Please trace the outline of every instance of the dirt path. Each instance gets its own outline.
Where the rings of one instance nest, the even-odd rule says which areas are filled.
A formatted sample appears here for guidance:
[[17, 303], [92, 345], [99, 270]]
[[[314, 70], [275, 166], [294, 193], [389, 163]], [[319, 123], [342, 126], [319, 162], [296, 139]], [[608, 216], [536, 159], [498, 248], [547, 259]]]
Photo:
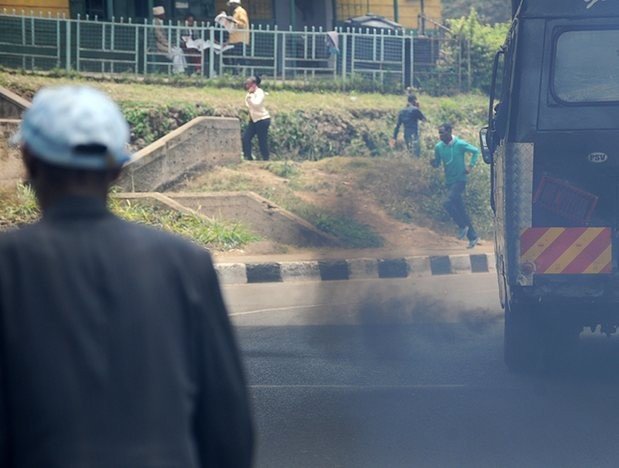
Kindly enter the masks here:
[[[412, 255], [428, 252], [432, 254], [465, 252], [466, 241], [458, 241], [455, 237], [440, 235], [428, 228], [400, 221], [390, 216], [376, 199], [372, 190], [364, 186], [359, 171], [334, 170], [333, 164], [316, 162], [293, 166], [294, 175], [283, 177], [279, 176], [265, 163], [247, 163], [234, 168], [217, 169], [214, 173], [205, 174], [190, 182], [183, 190], [201, 190], [211, 188], [219, 190], [247, 190], [259, 192], [277, 203], [277, 198], [293, 197], [308, 205], [324, 208], [326, 212], [339, 214], [369, 227], [383, 239], [384, 245], [379, 249], [357, 249], [348, 253], [351, 257], [385, 255], [389, 253], [407, 255]], [[328, 258], [339, 255], [340, 248], [306, 249], [276, 244], [267, 240], [250, 244], [243, 250], [217, 254], [221, 257], [276, 255], [309, 258], [321, 257]], [[490, 246], [486, 241], [478, 250], [486, 252]]]

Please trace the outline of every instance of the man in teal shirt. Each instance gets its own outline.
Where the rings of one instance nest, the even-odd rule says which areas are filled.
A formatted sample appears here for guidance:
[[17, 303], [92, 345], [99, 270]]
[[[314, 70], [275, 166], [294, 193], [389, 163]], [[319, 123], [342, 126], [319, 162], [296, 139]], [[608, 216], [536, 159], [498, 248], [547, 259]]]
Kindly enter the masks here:
[[[453, 136], [451, 124], [444, 124], [439, 127], [440, 140], [435, 147], [435, 156], [431, 163], [433, 167], [438, 168], [442, 163], [445, 173], [445, 180], [449, 193], [443, 206], [458, 226], [458, 239], [468, 238], [468, 248], [474, 248], [479, 242], [479, 238], [472, 224], [464, 203], [463, 197], [466, 187], [468, 175], [476, 164], [479, 154], [479, 149], [463, 140]], [[467, 152], [472, 155], [467, 165], [466, 158]]]

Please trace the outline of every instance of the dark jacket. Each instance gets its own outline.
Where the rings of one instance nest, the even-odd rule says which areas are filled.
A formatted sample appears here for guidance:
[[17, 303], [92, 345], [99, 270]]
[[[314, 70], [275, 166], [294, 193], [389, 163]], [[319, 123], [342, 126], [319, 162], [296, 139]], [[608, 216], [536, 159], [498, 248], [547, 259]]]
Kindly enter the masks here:
[[400, 128], [403, 124], [405, 137], [410, 135], [417, 134], [419, 121], [425, 121], [426, 119], [424, 115], [418, 107], [409, 105], [399, 112], [397, 124], [394, 130], [393, 138], [397, 139]]
[[123, 221], [107, 211], [102, 202], [92, 199], [67, 199], [47, 211], [42, 222], [0, 236], [0, 466], [7, 468], [144, 468], [245, 467], [251, 466], [253, 435], [244, 374], [210, 255], [202, 248], [168, 234]]

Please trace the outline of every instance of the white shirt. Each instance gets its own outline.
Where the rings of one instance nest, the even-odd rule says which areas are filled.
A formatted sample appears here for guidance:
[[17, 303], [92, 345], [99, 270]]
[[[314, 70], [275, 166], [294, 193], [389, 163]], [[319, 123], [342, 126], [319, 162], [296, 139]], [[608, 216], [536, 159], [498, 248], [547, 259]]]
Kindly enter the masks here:
[[260, 88], [256, 88], [253, 93], [248, 93], [245, 98], [246, 104], [249, 109], [250, 117], [253, 123], [270, 118], [270, 114], [266, 109], [264, 105], [265, 97], [265, 92]]

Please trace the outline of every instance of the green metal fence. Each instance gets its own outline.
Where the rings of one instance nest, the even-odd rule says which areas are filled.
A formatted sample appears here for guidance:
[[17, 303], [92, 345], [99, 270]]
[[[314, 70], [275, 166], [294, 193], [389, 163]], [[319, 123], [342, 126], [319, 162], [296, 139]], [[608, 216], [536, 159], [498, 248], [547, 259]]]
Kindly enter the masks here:
[[[0, 66], [29, 70], [61, 69], [96, 74], [132, 74], [136, 75], [186, 73], [212, 78], [225, 74], [263, 74], [274, 80], [327, 80], [344, 81], [353, 79], [388, 87], [413, 86], [423, 88], [442, 86], [451, 90], [467, 91], [470, 87], [470, 69], [466, 42], [445, 34], [418, 36], [411, 32], [361, 29], [337, 29], [328, 36], [327, 32], [317, 27], [296, 31], [259, 26], [251, 27], [250, 42], [222, 52], [217, 48], [226, 42], [226, 31], [218, 26], [206, 23], [191, 25], [176, 23], [157, 24], [146, 22], [137, 24], [121, 18], [108, 22], [88, 17], [73, 19], [61, 17], [40, 17], [14, 14], [4, 11], [0, 16]], [[202, 50], [187, 47], [189, 38], [195, 43], [212, 45]]]

